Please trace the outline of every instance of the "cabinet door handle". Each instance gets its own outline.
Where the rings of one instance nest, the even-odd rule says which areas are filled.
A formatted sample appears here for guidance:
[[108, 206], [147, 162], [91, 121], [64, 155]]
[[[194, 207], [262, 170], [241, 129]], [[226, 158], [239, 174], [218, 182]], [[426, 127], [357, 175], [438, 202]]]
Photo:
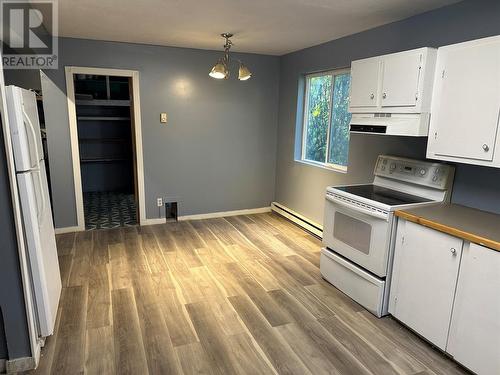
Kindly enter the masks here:
[[386, 99], [387, 95], [386, 93], [382, 93], [384, 94], [382, 95], [383, 99]]
[[457, 254], [457, 252], [455, 248], [451, 248], [450, 250], [452, 254], [452, 255], [456, 256]]
[[370, 95], [370, 99], [374, 100], [372, 99], [374, 99], [374, 95], [373, 93]]
[[488, 152], [489, 150], [489, 146], [487, 144], [483, 144], [483, 146], [482, 147], [485, 152]]

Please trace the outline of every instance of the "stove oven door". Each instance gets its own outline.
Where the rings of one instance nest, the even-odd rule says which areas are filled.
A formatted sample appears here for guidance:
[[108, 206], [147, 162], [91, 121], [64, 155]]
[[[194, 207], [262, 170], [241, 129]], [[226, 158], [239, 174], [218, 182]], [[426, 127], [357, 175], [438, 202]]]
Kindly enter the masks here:
[[382, 278], [386, 276], [392, 230], [393, 213], [371, 207], [363, 203], [337, 195], [327, 194], [326, 199], [323, 239], [323, 245], [368, 271]]

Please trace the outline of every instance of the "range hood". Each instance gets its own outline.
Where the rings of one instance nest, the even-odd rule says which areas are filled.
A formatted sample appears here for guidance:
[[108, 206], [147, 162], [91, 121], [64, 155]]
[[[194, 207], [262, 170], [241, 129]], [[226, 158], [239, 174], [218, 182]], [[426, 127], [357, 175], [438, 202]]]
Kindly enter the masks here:
[[354, 133], [405, 136], [427, 137], [428, 133], [430, 113], [409, 114], [383, 113], [353, 113], [350, 124], [350, 132]]

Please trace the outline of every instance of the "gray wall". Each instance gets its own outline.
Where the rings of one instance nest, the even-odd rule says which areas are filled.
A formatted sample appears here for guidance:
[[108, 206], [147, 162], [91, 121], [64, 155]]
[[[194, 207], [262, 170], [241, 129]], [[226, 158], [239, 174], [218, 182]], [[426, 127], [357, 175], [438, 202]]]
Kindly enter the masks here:
[[20, 87], [37, 90], [41, 89], [40, 78], [40, 74], [38, 70], [4, 70], [5, 84], [8, 85], [12, 84]]
[[[277, 165], [276, 184], [276, 200], [307, 217], [319, 223], [323, 223], [323, 209], [324, 191], [327, 185], [363, 182], [370, 181], [377, 154], [392, 153], [398, 155], [425, 158], [425, 141], [412, 138], [358, 135], [351, 136], [348, 173], [341, 173], [307, 165], [294, 161], [295, 141], [299, 134], [301, 121], [296, 118], [298, 102], [299, 83], [305, 73], [349, 66], [352, 60], [427, 46], [436, 47], [482, 37], [500, 34], [500, 1], [467, 0], [463, 2], [370, 30], [286, 55], [281, 58]], [[457, 171], [453, 197], [454, 202], [500, 213], [500, 195], [497, 190], [500, 183], [500, 170], [496, 169], [461, 165], [457, 165]]]
[[[269, 206], [274, 197], [279, 71], [279, 57], [250, 54], [234, 54], [249, 66], [253, 73], [252, 80], [243, 82], [237, 81], [237, 66], [232, 67], [232, 75], [228, 81], [217, 81], [208, 76], [209, 70], [221, 55], [221, 51], [210, 51], [62, 38], [59, 45], [59, 70], [45, 72], [54, 84], [54, 90], [59, 90], [59, 95], [51, 96], [51, 112], [46, 114], [50, 168], [52, 179], [56, 228], [76, 225], [70, 142], [65, 87], [64, 66], [108, 67], [138, 70], [140, 74], [140, 86], [147, 218], [156, 218], [160, 214], [156, 204], [156, 197], [174, 197], [180, 200], [180, 215], [184, 215]], [[7, 82], [39, 87], [39, 79], [30, 72], [29, 78], [6, 74]], [[170, 120], [166, 126], [159, 123], [160, 112], [167, 112]]]

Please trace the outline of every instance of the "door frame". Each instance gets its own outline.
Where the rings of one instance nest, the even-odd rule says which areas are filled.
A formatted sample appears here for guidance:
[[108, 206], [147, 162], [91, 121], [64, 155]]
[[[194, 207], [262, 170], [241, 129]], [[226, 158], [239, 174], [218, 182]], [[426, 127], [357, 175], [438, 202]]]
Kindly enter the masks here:
[[135, 161], [137, 192], [139, 226], [144, 224], [146, 219], [145, 208], [145, 194], [144, 177], [143, 156], [142, 133], [140, 102], [139, 72], [135, 70], [128, 70], [108, 68], [94, 68], [88, 67], [66, 66], [65, 71], [66, 86], [70, 136], [74, 183], [75, 201], [77, 213], [77, 231], [85, 231], [85, 226], [82, 183], [81, 176], [76, 109], [74, 83], [74, 74], [80, 74], [99, 75], [129, 77], [132, 81], [132, 96], [131, 101], [133, 105], [133, 122], [135, 157]]

